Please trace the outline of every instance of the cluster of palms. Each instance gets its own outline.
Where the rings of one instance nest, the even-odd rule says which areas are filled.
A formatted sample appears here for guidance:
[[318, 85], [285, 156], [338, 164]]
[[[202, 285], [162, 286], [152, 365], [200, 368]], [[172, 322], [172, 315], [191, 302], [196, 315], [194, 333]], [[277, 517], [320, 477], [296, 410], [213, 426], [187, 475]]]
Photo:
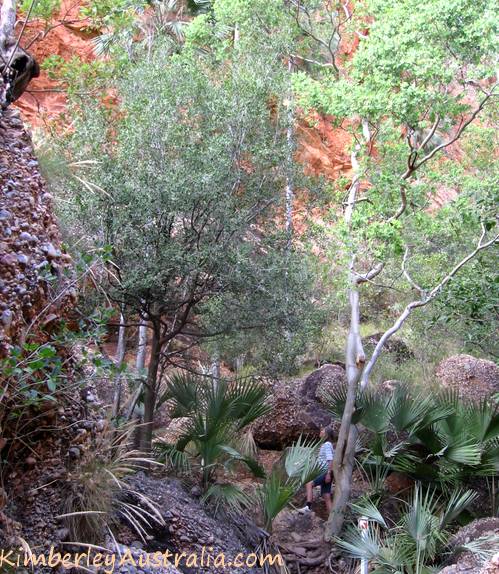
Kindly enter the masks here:
[[[260, 511], [265, 529], [271, 531], [273, 520], [289, 503], [300, 487], [320, 474], [320, 468], [317, 458], [318, 441], [300, 440], [286, 451], [268, 476], [256, 457], [256, 447], [249, 426], [259, 418], [269, 413], [270, 409], [267, 399], [268, 392], [266, 386], [252, 379], [242, 379], [234, 381], [216, 380], [209, 377], [199, 377], [179, 373], [171, 376], [167, 382], [167, 390], [160, 399], [159, 404], [168, 401], [171, 418], [183, 420], [180, 435], [174, 443], [156, 442], [156, 450], [158, 457], [177, 469], [199, 475], [204, 492], [203, 499], [218, 507], [222, 504], [234, 510], [257, 505]], [[229, 482], [220, 482], [220, 478], [241, 464], [246, 466], [256, 478], [261, 479], [254, 493], [250, 495]]]
[[[377, 574], [391, 574], [402, 572], [413, 574], [424, 574], [436, 571], [449, 550], [450, 526], [477, 497], [477, 493], [467, 487], [478, 480], [482, 480], [482, 486], [494, 484], [499, 473], [499, 403], [494, 399], [475, 402], [463, 400], [454, 392], [430, 393], [413, 389], [401, 384], [392, 391], [381, 388], [368, 389], [357, 397], [354, 421], [364, 432], [358, 446], [358, 459], [362, 470], [370, 483], [370, 492], [351, 506], [353, 511], [369, 518], [375, 525], [366, 536], [362, 537], [356, 528], [350, 527], [337, 543], [348, 554], [358, 559], [363, 558], [373, 562]], [[416, 487], [408, 494], [400, 493], [398, 519], [388, 525], [378, 509], [383, 503], [385, 480], [392, 471], [402, 472], [415, 480]], [[339, 388], [323, 396], [333, 416], [341, 417], [347, 389]], [[484, 559], [499, 543], [497, 536], [495, 540], [484, 538], [468, 543], [463, 550], [476, 552]], [[498, 512], [495, 490], [492, 486], [489, 490], [492, 516]]]
[[[466, 486], [471, 479], [495, 480], [499, 470], [499, 406], [495, 401], [467, 402], [452, 393], [431, 394], [415, 391], [401, 384], [392, 393], [382, 389], [369, 389], [357, 398], [354, 422], [363, 430], [364, 444], [359, 444], [358, 457], [359, 465], [370, 480], [371, 491], [350, 506], [353, 511], [368, 517], [374, 525], [367, 537], [362, 537], [354, 526], [349, 526], [337, 544], [355, 559], [366, 558], [374, 563], [379, 574], [402, 572], [425, 574], [443, 560], [451, 534], [450, 525], [478, 496]], [[252, 379], [228, 381], [176, 373], [167, 382], [167, 389], [159, 403], [169, 402], [171, 418], [182, 419], [180, 435], [174, 443], [156, 442], [157, 454], [172, 466], [200, 477], [205, 499], [217, 508], [221, 505], [234, 511], [258, 506], [265, 530], [271, 532], [273, 519], [289, 504], [300, 487], [320, 473], [317, 458], [318, 442], [301, 440], [286, 450], [267, 476], [256, 457], [257, 450], [249, 426], [270, 411], [266, 386]], [[392, 471], [404, 472], [416, 481], [416, 487], [399, 500], [398, 518], [389, 524], [377, 508], [383, 501], [385, 480]], [[248, 494], [226, 479], [232, 468], [241, 464], [246, 466], [259, 481], [253, 493]], [[341, 417], [347, 389], [339, 388], [323, 397], [333, 417]], [[492, 542], [488, 539], [470, 543], [466, 549], [486, 556]]]
[[[357, 397], [354, 422], [367, 431], [367, 443], [362, 460], [363, 467], [374, 480], [376, 485], [380, 485], [391, 470], [403, 472], [417, 480], [442, 485], [458, 486], [471, 478], [496, 476], [499, 472], [499, 403], [495, 400], [476, 402], [462, 400], [456, 392], [431, 393], [412, 389], [405, 385], [399, 384], [392, 393], [382, 388], [368, 389]], [[339, 388], [323, 397], [334, 417], [341, 417], [346, 396], [346, 388]]]

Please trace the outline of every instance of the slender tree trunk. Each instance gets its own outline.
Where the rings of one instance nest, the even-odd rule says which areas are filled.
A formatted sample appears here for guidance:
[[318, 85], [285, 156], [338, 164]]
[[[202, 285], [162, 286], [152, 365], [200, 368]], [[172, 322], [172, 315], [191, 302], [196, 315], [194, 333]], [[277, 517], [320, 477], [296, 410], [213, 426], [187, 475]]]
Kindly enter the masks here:
[[216, 348], [213, 353], [211, 358], [212, 360], [210, 369], [212, 378], [216, 385], [220, 379], [220, 354], [218, 348]]
[[[123, 307], [120, 315], [120, 319], [118, 340], [115, 361], [116, 366], [119, 370], [122, 366], [124, 361], [126, 349], [126, 325]], [[113, 417], [117, 417], [120, 411], [122, 388], [122, 379], [121, 374], [119, 371], [116, 376], [113, 403]]]
[[290, 251], [293, 232], [293, 202], [294, 198], [293, 181], [293, 161], [294, 139], [294, 117], [292, 99], [291, 76], [293, 72], [293, 63], [290, 57], [288, 62], [289, 86], [287, 108], [287, 126], [286, 137], [287, 141], [286, 156], [286, 177], [285, 200], [286, 221], [285, 225], [286, 233], [288, 240], [288, 249]]
[[144, 384], [144, 416], [141, 440], [141, 450], [144, 452], [151, 452], [153, 424], [157, 392], [157, 380], [160, 363], [161, 349], [161, 330], [160, 325], [153, 322], [153, 337], [151, 343], [151, 353], [148, 368], [147, 379]]
[[138, 342], [136, 360], [136, 368], [139, 373], [145, 368], [145, 361], [147, 346], [147, 321], [141, 317], [139, 328], [138, 337]]
[[360, 333], [359, 293], [356, 279], [351, 275], [352, 282], [349, 297], [351, 312], [350, 326], [346, 352], [347, 395], [338, 438], [333, 465], [333, 470], [335, 481], [332, 509], [326, 524], [325, 535], [327, 541], [340, 533], [343, 523], [345, 509], [350, 497], [352, 476], [355, 457], [355, 449], [358, 432], [356, 428], [352, 423], [358, 386], [365, 362], [365, 358]]
[[[352, 475], [355, 456], [355, 448], [357, 436], [357, 430], [352, 423], [358, 386], [365, 363], [365, 357], [360, 334], [360, 312], [359, 279], [354, 271], [356, 256], [353, 252], [350, 259], [349, 276], [350, 288], [349, 293], [350, 315], [350, 323], [346, 349], [347, 397], [341, 423], [333, 465], [335, 485], [331, 511], [326, 524], [325, 533], [325, 540], [329, 540], [340, 533], [344, 520], [344, 512], [350, 496]], [[345, 211], [345, 223], [351, 230], [351, 221], [360, 186], [360, 167], [356, 157], [361, 146], [356, 146], [351, 155], [352, 166], [354, 171], [354, 177], [349, 190], [348, 199]]]
[[16, 0], [2, 0], [0, 15], [0, 112], [12, 102], [19, 98], [25, 90], [31, 79], [38, 76], [40, 72], [39, 67], [34, 58], [22, 49], [19, 44], [27, 23], [32, 6], [29, 10], [20, 34], [16, 40], [14, 33], [16, 21]]

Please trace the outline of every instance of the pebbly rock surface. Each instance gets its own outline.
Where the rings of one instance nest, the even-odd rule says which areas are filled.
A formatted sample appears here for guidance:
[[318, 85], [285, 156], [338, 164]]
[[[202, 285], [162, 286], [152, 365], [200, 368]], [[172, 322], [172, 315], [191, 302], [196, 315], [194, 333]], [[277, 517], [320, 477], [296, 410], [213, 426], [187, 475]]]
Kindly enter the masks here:
[[276, 450], [280, 450], [294, 443], [301, 435], [313, 438], [318, 438], [321, 427], [331, 424], [331, 417], [321, 399], [321, 394], [345, 383], [345, 373], [341, 366], [337, 365], [327, 364], [316, 370], [304, 379], [274, 381], [270, 386], [271, 394], [270, 398], [272, 409], [271, 414], [256, 421], [252, 426], [252, 430], [256, 444], [261, 448]]
[[[499, 518], [491, 517], [475, 520], [458, 531], [451, 540], [449, 546], [453, 554], [452, 558], [454, 563], [441, 570], [439, 574], [499, 574], [499, 555], [495, 555], [488, 561], [484, 563], [477, 554], [462, 551], [462, 545], [479, 539], [495, 536], [499, 537]], [[497, 539], [489, 544], [488, 550], [492, 551], [497, 550]]]
[[[247, 544], [248, 538], [238, 525], [228, 518], [218, 519], [210, 515], [199, 499], [186, 491], [178, 479], [167, 477], [159, 477], [139, 472], [127, 481], [132, 489], [147, 496], [158, 508], [166, 524], [165, 526], [153, 526], [149, 536], [148, 547], [143, 549], [150, 553], [169, 550], [175, 554], [185, 552], [187, 556], [193, 554], [199, 557], [197, 567], [189, 567], [184, 560], [177, 564], [178, 570], [184, 574], [207, 574], [223, 572], [237, 572], [243, 574], [254, 574], [262, 572], [261, 568], [247, 566], [234, 568], [229, 565], [240, 552], [247, 556], [253, 551]], [[226, 569], [213, 567], [214, 557], [223, 553]], [[203, 547], [205, 557], [203, 566], [200, 558], [203, 554]], [[119, 542], [123, 542], [118, 533], [117, 538]], [[208, 558], [212, 556], [210, 565]]]
[[[95, 456], [94, 445], [96, 440], [107, 428], [107, 421], [102, 418], [102, 410], [95, 398], [95, 388], [88, 380], [84, 388], [72, 384], [58, 400], [40, 406], [39, 412], [33, 414], [33, 424], [25, 430], [30, 439], [30, 449], [25, 449], [22, 444], [7, 445], [12, 463], [5, 468], [0, 496], [0, 548], [18, 547], [20, 537], [27, 542], [33, 552], [46, 554], [52, 545], [57, 547], [68, 539], [69, 531], [58, 516], [63, 513], [67, 494], [84, 459]], [[51, 569], [36, 568], [36, 572], [47, 572]]]
[[313, 511], [306, 514], [301, 514], [295, 510], [285, 509], [274, 519], [272, 538], [284, 557], [287, 567], [293, 572], [321, 573], [328, 571], [328, 559], [330, 552], [330, 546], [324, 542], [324, 520]]
[[442, 387], [457, 391], [459, 395], [463, 398], [471, 400], [479, 400], [491, 398], [494, 394], [499, 393], [499, 367], [491, 361], [476, 358], [470, 355], [460, 354], [446, 359], [439, 364], [436, 370], [436, 376]]
[[38, 322], [37, 336], [41, 325], [47, 328], [61, 317], [67, 308], [72, 306], [76, 297], [76, 292], [70, 288], [69, 273], [71, 269], [71, 258], [62, 251], [60, 235], [53, 213], [52, 198], [46, 189], [40, 173], [39, 166], [33, 152], [31, 140], [22, 123], [18, 110], [10, 108], [0, 115], [0, 356], [5, 355], [12, 344], [18, 343], [23, 333], [34, 320]]

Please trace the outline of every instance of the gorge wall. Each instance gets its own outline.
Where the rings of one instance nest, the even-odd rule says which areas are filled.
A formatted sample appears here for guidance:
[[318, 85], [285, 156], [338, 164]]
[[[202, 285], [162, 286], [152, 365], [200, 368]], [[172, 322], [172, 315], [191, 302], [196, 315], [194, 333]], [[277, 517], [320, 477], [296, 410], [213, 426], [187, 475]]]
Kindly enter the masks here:
[[29, 335], [35, 333], [39, 339], [42, 330], [48, 331], [71, 307], [76, 297], [76, 289], [71, 286], [71, 257], [63, 252], [59, 230], [53, 212], [51, 195], [47, 192], [34, 154], [30, 137], [24, 127], [18, 110], [11, 107], [0, 115], [0, 356], [7, 353], [11, 345], [20, 343]]

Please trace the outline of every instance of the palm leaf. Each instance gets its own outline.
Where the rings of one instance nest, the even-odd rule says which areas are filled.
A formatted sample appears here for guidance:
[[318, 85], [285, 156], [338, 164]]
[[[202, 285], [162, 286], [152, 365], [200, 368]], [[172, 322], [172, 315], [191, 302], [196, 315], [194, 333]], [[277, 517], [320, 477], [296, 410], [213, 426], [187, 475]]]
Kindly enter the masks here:
[[496, 553], [499, 546], [499, 535], [495, 534], [482, 537], [466, 543], [458, 548], [463, 550], [471, 552], [479, 557], [483, 561], [491, 559]]
[[477, 493], [471, 490], [461, 491], [456, 489], [451, 495], [448, 501], [445, 509], [440, 519], [440, 528], [444, 528], [447, 526], [465, 510], [477, 497]]
[[227, 445], [220, 445], [220, 450], [229, 455], [232, 460], [239, 461], [245, 464], [257, 478], [265, 478], [266, 474], [265, 471], [258, 461], [251, 457], [243, 455], [233, 448]]
[[369, 529], [364, 535], [356, 527], [348, 527], [345, 532], [342, 538], [334, 539], [337, 546], [344, 550], [347, 555], [358, 560], [364, 560], [371, 561], [378, 557], [380, 553], [381, 544], [378, 533], [376, 529]]
[[195, 411], [199, 404], [199, 398], [200, 383], [199, 378], [193, 376], [187, 373], [174, 373], [168, 377], [166, 385], [166, 390], [158, 400], [158, 406], [169, 400], [172, 400], [172, 409], [170, 416], [174, 418], [188, 417]]
[[312, 440], [308, 440], [300, 436], [297, 442], [286, 450], [284, 467], [288, 477], [296, 481], [300, 486], [314, 479], [324, 471], [323, 467], [317, 456], [320, 441]]
[[269, 532], [272, 526], [272, 522], [291, 500], [296, 490], [289, 484], [284, 483], [277, 471], [273, 470], [271, 474], [257, 490], [257, 496], [264, 520], [265, 527]]
[[235, 485], [229, 484], [212, 484], [200, 500], [204, 503], [209, 503], [214, 504], [216, 513], [221, 505], [231, 510], [237, 512], [241, 512], [242, 510], [251, 506], [253, 504], [250, 496]]
[[172, 468], [182, 472], [188, 472], [190, 469], [190, 461], [188, 455], [183, 450], [179, 450], [176, 445], [160, 442], [154, 443], [154, 451], [156, 458]]
[[254, 380], [241, 379], [234, 382], [228, 389], [228, 397], [231, 402], [232, 417], [237, 421], [237, 428], [241, 429], [271, 411], [271, 406], [267, 403], [268, 391], [264, 385]]
[[386, 523], [380, 512], [373, 502], [368, 498], [350, 504], [350, 506], [355, 512], [372, 520], [379, 524], [384, 528], [388, 528]]

